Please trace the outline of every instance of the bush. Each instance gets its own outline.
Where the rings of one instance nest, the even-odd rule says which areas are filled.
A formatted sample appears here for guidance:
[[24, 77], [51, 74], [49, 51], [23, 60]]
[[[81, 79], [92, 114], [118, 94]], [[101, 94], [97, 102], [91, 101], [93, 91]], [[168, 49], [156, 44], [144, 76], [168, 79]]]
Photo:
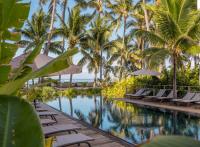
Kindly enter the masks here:
[[57, 94], [55, 89], [54, 88], [45, 86], [46, 87], [36, 87], [32, 88], [27, 91], [23, 92], [23, 96], [24, 94], [23, 98], [28, 99], [26, 100], [33, 101], [35, 99], [42, 100], [40, 101], [45, 101], [53, 98], [57, 96], [59, 94]]
[[127, 91], [125, 90], [131, 90], [135, 89], [135, 85], [138, 85], [135, 83], [137, 83], [136, 79], [133, 77], [125, 79], [124, 79], [118, 82], [117, 82], [111, 86], [107, 87], [102, 90], [102, 94], [104, 97], [111, 98], [123, 98]]

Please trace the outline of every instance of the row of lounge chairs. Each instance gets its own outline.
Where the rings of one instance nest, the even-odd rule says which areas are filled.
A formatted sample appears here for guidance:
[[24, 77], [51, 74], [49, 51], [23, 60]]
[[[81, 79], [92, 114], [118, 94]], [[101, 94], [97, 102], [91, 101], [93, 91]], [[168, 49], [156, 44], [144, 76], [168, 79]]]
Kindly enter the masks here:
[[150, 100], [148, 99], [155, 100], [166, 101], [166, 100], [169, 101], [173, 102], [177, 104], [184, 103], [189, 105], [189, 104], [193, 103], [200, 104], [200, 93], [188, 92], [180, 99], [174, 99], [173, 97], [173, 93], [172, 89], [166, 96], [167, 90], [165, 89], [160, 89], [155, 96], [149, 96], [150, 93], [152, 93], [152, 90], [147, 89], [143, 88], [141, 89], [140, 89], [134, 94], [126, 94], [127, 97], [134, 98], [140, 98], [144, 100]]
[[[56, 118], [56, 117], [58, 114], [59, 113], [49, 111], [42, 106], [44, 105], [38, 102], [34, 102], [34, 105], [38, 115], [39, 115], [42, 128], [45, 138], [54, 138], [52, 144], [53, 147], [60, 147], [74, 145], [86, 144], [90, 147], [91, 147], [89, 141], [93, 141], [95, 139], [93, 138], [77, 132], [81, 129], [80, 127], [73, 124], [58, 124]], [[62, 133], [67, 133], [67, 135], [63, 135], [64, 134]], [[63, 134], [61, 135], [59, 134]]]

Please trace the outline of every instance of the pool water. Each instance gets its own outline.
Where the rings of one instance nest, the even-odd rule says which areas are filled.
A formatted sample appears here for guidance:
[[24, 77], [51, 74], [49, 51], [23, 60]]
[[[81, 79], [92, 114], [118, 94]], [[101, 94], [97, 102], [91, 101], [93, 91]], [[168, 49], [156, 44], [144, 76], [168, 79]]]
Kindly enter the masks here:
[[195, 139], [200, 140], [200, 118], [192, 116], [187, 115], [182, 113], [171, 112], [149, 109], [135, 105], [122, 102], [113, 101], [109, 102], [104, 99], [100, 96], [78, 96], [74, 98], [61, 97], [47, 102], [50, 106], [62, 111], [67, 114], [86, 122], [94, 126], [95, 127], [110, 133], [128, 142], [133, 143], [139, 144], [147, 141], [157, 135], [173, 135], [173, 134], [193, 137]]

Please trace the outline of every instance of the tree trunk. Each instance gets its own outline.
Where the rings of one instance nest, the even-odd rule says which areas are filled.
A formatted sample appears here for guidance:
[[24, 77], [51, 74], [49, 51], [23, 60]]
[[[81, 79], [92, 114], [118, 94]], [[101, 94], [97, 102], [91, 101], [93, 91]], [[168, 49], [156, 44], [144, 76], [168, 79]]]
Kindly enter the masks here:
[[[62, 19], [64, 23], [65, 21], [65, 15], [67, 4], [67, 0], [64, 0], [64, 4], [62, 5], [64, 5], [62, 15]], [[62, 44], [63, 45], [62, 54], [64, 52], [65, 42], [65, 37], [63, 37]], [[61, 84], [61, 82], [62, 78], [60, 74], [59, 76], [59, 80]], [[62, 85], [61, 86], [62, 88]]]
[[72, 118], [73, 116], [73, 107], [72, 98], [69, 98], [70, 107], [70, 111]]
[[36, 84], [34, 84], [34, 79], [32, 79], [32, 86]]
[[[124, 24], [123, 37], [123, 50], [126, 50], [126, 43], [125, 39], [126, 35], [125, 37], [126, 33], [126, 26], [127, 18], [125, 15], [124, 20]], [[122, 72], [123, 68], [122, 70], [123, 64], [124, 62], [122, 57], [121, 56], [121, 60], [120, 65], [121, 63], [120, 67], [121, 65], [120, 71], [120, 75], [119, 80], [121, 80], [123, 76], [123, 70]]]
[[97, 81], [97, 72], [95, 71], [94, 83], [94, 87], [96, 87]]
[[177, 96], [177, 82], [176, 78], [177, 66], [176, 56], [177, 55], [173, 54], [173, 96], [176, 100]]
[[44, 52], [45, 55], [48, 55], [49, 49], [50, 47], [52, 34], [55, 17], [56, 9], [56, 1], [58, 0], [54, 0], [53, 3], [53, 8], [51, 16], [50, 32], [49, 32], [47, 44], [46, 48]]
[[70, 74], [70, 87], [72, 87], [73, 74]]
[[[101, 58], [100, 65], [100, 79], [102, 82], [103, 76], [103, 51], [101, 47], [100, 50], [100, 54]], [[99, 16], [101, 20], [101, 15], [102, 13], [103, 12], [99, 11]], [[103, 2], [100, 0], [100, 4], [101, 3]]]
[[100, 69], [100, 79], [102, 82], [103, 76], [103, 52], [101, 48], [100, 53], [101, 58]]
[[146, 8], [146, 0], [143, 0], [143, 5], [142, 9], [143, 7], [145, 21], [147, 31], [151, 30], [149, 28], [149, 21], [148, 14]]

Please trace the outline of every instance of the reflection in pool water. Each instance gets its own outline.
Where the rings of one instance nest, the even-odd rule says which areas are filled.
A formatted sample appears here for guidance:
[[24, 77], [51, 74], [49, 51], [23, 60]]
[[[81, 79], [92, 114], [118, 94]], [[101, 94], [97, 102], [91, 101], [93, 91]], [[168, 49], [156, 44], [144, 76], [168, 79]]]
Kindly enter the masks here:
[[117, 101], [112, 102], [104, 101], [101, 96], [78, 96], [74, 98], [63, 97], [48, 102], [49, 105], [66, 113], [74, 117], [82, 120], [94, 126], [110, 133], [131, 143], [135, 143], [139, 144], [146, 141], [150, 139], [156, 135], [169, 135], [174, 134], [185, 135], [190, 136], [196, 139], [200, 140], [200, 118], [196, 117], [190, 117], [187, 115], [180, 113], [170, 113], [166, 111], [153, 110], [122, 102], [115, 102]]

